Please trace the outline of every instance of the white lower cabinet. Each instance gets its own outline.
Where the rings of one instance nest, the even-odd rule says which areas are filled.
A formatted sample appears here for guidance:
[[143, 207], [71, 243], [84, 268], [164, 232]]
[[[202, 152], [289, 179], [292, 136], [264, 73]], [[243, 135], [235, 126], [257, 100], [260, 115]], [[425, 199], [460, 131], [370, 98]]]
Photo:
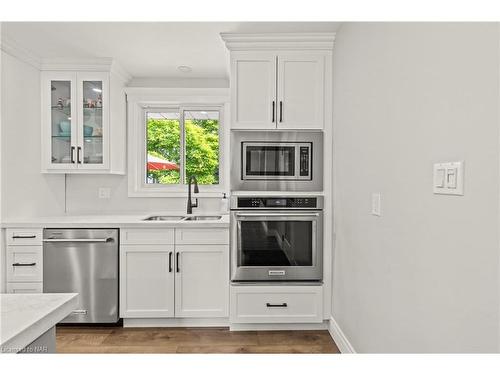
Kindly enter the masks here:
[[323, 309], [322, 286], [280, 285], [231, 285], [231, 300], [230, 323], [321, 323], [323, 320]]
[[20, 294], [29, 294], [33, 293], [34, 294], [43, 292], [43, 285], [41, 282], [37, 283], [13, 283], [9, 282], [8, 284], [7, 282], [7, 293]]
[[41, 246], [7, 246], [7, 278], [8, 282], [42, 282], [43, 266], [43, 251]]
[[178, 272], [176, 272], [175, 285], [175, 317], [228, 317], [228, 297], [229, 263], [227, 247], [223, 245], [180, 245], [175, 247], [178, 254]]
[[174, 245], [122, 245], [120, 249], [120, 316], [130, 318], [147, 318], [174, 317], [174, 275], [172, 261]]
[[14, 228], [6, 230], [6, 254], [5, 261], [6, 289], [7, 293], [43, 293], [43, 265], [42, 228]]
[[122, 230], [134, 244], [125, 243], [120, 246], [120, 318], [202, 318], [227, 317], [229, 313], [229, 240], [228, 229], [224, 229], [225, 233], [219, 233], [220, 229], [216, 228], [216, 237], [205, 228], [184, 230], [176, 235], [182, 244], [173, 244], [174, 236], [161, 238], [164, 242], [172, 240], [171, 244], [153, 244], [149, 241], [143, 244], [136, 243], [141, 238], [147, 239], [148, 229], [130, 229]]

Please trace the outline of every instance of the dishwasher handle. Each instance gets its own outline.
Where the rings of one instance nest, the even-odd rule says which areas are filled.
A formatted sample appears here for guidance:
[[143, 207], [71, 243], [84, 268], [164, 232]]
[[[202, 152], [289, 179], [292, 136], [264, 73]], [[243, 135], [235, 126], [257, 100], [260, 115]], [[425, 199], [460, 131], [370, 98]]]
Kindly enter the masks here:
[[111, 237], [107, 237], [109, 238], [87, 239], [78, 239], [80, 238], [75, 239], [65, 238], [62, 239], [58, 238], [53, 238], [43, 239], [43, 242], [57, 243], [66, 242], [90, 243], [102, 243], [111, 242], [115, 240]]

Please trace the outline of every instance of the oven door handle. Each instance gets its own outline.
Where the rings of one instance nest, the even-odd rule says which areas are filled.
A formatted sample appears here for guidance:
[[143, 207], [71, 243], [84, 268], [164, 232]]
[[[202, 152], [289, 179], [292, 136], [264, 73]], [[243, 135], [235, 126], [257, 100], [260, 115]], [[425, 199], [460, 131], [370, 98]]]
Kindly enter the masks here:
[[277, 216], [298, 217], [319, 217], [320, 213], [291, 213], [285, 212], [287, 213], [281, 212], [283, 213], [244, 213], [246, 214], [236, 213], [237, 218], [238, 217], [273, 217]]

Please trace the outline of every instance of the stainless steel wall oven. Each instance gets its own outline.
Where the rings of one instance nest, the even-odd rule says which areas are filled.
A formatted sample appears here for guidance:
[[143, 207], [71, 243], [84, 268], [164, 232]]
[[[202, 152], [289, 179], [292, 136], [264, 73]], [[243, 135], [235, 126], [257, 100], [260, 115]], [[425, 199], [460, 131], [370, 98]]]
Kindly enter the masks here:
[[231, 201], [231, 279], [236, 282], [245, 281], [321, 281], [323, 269], [323, 201], [322, 197], [264, 197], [232, 196]]

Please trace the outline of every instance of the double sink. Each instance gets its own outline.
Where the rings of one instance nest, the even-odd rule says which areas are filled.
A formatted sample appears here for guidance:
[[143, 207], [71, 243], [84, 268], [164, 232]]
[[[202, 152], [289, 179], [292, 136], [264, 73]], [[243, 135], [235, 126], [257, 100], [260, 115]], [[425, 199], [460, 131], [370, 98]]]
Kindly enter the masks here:
[[150, 216], [142, 220], [145, 221], [215, 221], [219, 220], [223, 217], [221, 216], [214, 215], [210, 216], [204, 216], [206, 215], [200, 216], [174, 216], [160, 215], [156, 215], [154, 216]]

